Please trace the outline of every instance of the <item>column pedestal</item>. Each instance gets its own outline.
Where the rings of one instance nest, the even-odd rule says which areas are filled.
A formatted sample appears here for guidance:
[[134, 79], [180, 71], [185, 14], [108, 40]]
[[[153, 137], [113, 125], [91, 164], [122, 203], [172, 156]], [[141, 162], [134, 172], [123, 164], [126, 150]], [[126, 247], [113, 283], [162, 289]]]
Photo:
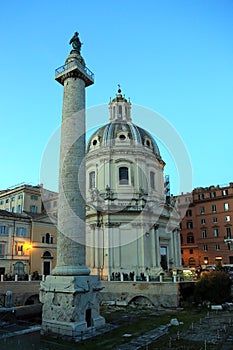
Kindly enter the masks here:
[[84, 334], [95, 329], [102, 328], [105, 324], [105, 320], [99, 313], [99, 304], [100, 298], [99, 293], [102, 288], [99, 280], [99, 276], [93, 276], [47, 276], [46, 281], [41, 283], [40, 292], [40, 300], [43, 304], [42, 323], [42, 334], [49, 334], [58, 336], [62, 336], [69, 339], [79, 339]]

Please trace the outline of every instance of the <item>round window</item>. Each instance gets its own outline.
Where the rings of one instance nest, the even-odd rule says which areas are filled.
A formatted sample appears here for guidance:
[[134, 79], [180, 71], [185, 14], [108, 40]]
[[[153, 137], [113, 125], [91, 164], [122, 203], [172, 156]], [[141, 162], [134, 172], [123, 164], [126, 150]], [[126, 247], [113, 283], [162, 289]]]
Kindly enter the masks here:
[[95, 146], [97, 145], [97, 140], [93, 140], [93, 144], [92, 142], [93, 146]]
[[120, 140], [125, 140], [126, 138], [126, 136], [122, 134], [119, 136]]

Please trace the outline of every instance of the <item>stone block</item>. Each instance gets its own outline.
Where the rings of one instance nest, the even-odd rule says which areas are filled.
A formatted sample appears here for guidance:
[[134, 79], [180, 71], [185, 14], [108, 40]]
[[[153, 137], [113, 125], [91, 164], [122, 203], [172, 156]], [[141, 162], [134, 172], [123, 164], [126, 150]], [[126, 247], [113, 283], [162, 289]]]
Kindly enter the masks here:
[[98, 276], [48, 276], [45, 282], [41, 282], [40, 293], [40, 300], [43, 304], [42, 319], [42, 334], [52, 333], [58, 335], [62, 335], [69, 338], [76, 338], [93, 328], [103, 327], [105, 324], [105, 320], [99, 313], [99, 303], [100, 299], [99, 292], [101, 288], [99, 278]]

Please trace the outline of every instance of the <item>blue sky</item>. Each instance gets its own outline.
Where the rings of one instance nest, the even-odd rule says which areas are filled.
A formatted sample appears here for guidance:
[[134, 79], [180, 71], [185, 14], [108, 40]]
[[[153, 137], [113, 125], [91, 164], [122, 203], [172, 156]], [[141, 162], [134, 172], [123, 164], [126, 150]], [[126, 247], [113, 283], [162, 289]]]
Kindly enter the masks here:
[[[40, 183], [40, 169], [44, 151], [51, 137], [61, 122], [62, 96], [62, 87], [54, 79], [54, 69], [64, 64], [71, 48], [68, 43], [74, 32], [78, 31], [83, 44], [82, 53], [87, 65], [95, 74], [95, 84], [87, 89], [87, 108], [108, 103], [110, 97], [114, 97], [119, 82], [126, 97], [130, 97], [132, 103], [157, 112], [174, 128], [181, 138], [190, 158], [193, 171], [193, 187], [227, 184], [233, 180], [233, 164], [232, 160], [233, 138], [233, 47], [232, 43], [233, 31], [233, 0], [189, 0], [101, 1], [79, 1], [75, 0], [57, 1], [13, 1], [1, 3], [0, 21], [1, 45], [0, 65], [1, 69], [1, 83], [0, 87], [1, 105], [1, 137], [0, 190], [24, 182], [34, 184]], [[164, 174], [170, 174], [172, 193], [189, 190], [179, 183], [176, 162], [161, 141], [161, 154], [167, 164]], [[134, 122], [156, 135], [156, 123], [143, 115]], [[87, 120], [88, 127], [94, 127], [108, 121], [108, 116], [101, 112]]]

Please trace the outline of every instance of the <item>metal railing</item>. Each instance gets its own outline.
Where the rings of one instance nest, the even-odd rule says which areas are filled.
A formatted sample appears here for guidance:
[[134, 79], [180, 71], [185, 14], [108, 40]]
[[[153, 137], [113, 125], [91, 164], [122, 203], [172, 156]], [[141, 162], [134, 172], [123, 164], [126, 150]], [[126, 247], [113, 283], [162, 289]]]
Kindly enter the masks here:
[[60, 67], [55, 70], [55, 76], [56, 76], [68, 70], [73, 67], [76, 67], [85, 74], [93, 81], [94, 81], [94, 73], [89, 69], [87, 67], [80, 64], [77, 61], [73, 60], [75, 61], [71, 61], [64, 65]]

